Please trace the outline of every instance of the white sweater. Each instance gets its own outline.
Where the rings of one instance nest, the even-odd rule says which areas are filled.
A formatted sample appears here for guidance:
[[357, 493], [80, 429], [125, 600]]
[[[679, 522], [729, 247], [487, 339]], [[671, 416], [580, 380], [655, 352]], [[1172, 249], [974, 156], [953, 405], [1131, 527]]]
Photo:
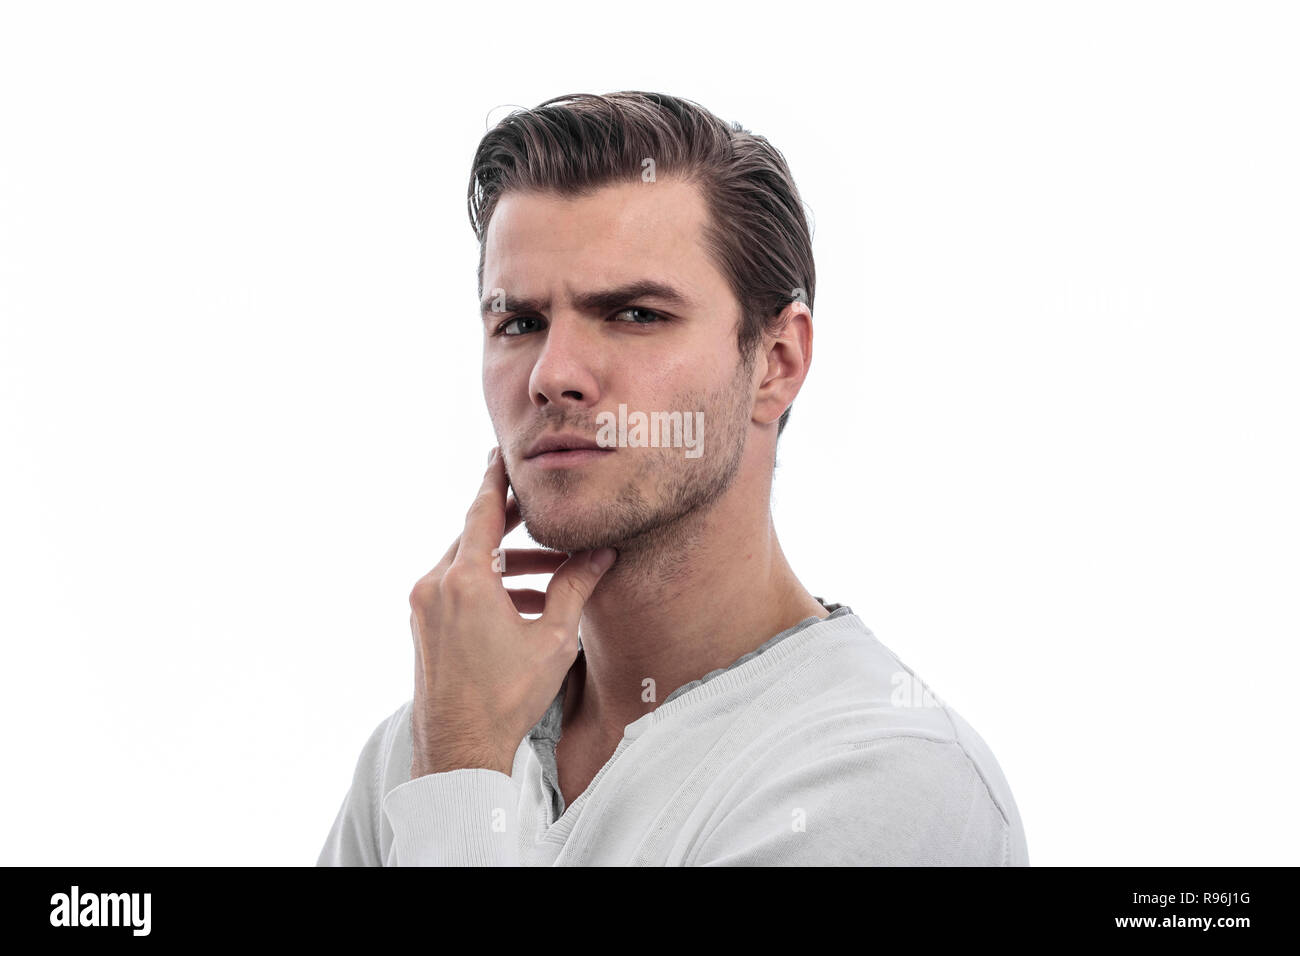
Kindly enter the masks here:
[[562, 690], [544, 719], [520, 742], [510, 775], [488, 769], [463, 769], [411, 778], [410, 700], [376, 728], [363, 748], [352, 781], [317, 863], [321, 865], [955, 865], [1028, 866], [1027, 845], [1016, 804], [998, 763], [981, 737], [950, 707], [945, 705], [845, 606], [828, 619], [808, 618], [732, 664], [670, 694], [655, 710], [628, 725], [616, 751], [572, 805], [564, 809], [554, 786], [553, 742], [537, 735], [562, 712]]

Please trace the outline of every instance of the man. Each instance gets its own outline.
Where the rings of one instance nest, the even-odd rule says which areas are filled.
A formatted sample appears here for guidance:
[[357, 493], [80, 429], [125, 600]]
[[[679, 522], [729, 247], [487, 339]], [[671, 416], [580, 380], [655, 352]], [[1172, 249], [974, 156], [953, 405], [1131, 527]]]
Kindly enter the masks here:
[[[659, 94], [562, 97], [511, 115], [486, 134], [475, 158], [468, 203], [480, 250], [484, 394], [498, 441], [460, 537], [411, 592], [415, 695], [370, 735], [319, 865], [640, 865], [901, 864], [1028, 865], [1018, 809], [994, 756], [973, 729], [941, 702], [842, 604], [825, 604], [801, 586], [778, 544], [769, 505], [777, 440], [811, 363], [814, 274], [810, 235], [795, 186], [782, 156], [763, 140], [685, 100]], [[503, 536], [521, 521], [543, 549], [500, 549]], [[552, 572], [546, 593], [505, 586], [511, 574]]]

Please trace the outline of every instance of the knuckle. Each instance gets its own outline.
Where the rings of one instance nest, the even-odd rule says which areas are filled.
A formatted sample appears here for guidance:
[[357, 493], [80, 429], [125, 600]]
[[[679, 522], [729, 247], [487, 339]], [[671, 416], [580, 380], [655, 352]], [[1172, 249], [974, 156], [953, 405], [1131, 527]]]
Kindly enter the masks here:
[[409, 598], [409, 602], [413, 612], [428, 603], [429, 594], [428, 577], [426, 576], [417, 581], [410, 593]]
[[442, 596], [447, 597], [456, 597], [468, 594], [473, 588], [473, 582], [468, 570], [465, 566], [453, 563], [442, 576], [439, 589]]
[[413, 611], [420, 612], [436, 605], [440, 591], [440, 582], [445, 573], [438, 569], [434, 569], [422, 577], [414, 584], [409, 596], [409, 602]]

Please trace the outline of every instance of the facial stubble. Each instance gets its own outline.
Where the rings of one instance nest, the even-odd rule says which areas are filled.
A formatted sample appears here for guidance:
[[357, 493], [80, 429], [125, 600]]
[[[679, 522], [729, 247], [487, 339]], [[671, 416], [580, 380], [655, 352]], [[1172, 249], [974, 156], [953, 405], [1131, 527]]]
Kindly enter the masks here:
[[[580, 506], [580, 513], [572, 513], [564, 504], [544, 509], [535, 506], [530, 495], [514, 488], [528, 535], [542, 547], [569, 552], [612, 546], [619, 550], [618, 570], [625, 574], [637, 567], [669, 569], [676, 563], [662, 558], [683, 552], [701, 532], [702, 522], [717, 501], [733, 484], [742, 462], [750, 418], [750, 364], [739, 360], [732, 382], [713, 392], [689, 392], [678, 397], [676, 408], [693, 415], [695, 410], [704, 411], [703, 454], [695, 459], [686, 458], [682, 447], [624, 447], [612, 453], [637, 466], [613, 495], [596, 494], [596, 481], [581, 469], [540, 471], [531, 479], [538, 499]], [[563, 427], [594, 434], [594, 423], [565, 422]]]

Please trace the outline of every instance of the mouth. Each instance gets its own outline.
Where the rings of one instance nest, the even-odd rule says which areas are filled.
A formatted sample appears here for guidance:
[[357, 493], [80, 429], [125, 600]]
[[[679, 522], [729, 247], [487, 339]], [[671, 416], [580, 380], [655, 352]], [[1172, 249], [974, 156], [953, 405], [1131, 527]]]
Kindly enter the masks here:
[[557, 449], [543, 452], [529, 456], [525, 460], [531, 464], [545, 468], [568, 467], [590, 463], [607, 456], [613, 453], [614, 449], [581, 447], [583, 448]]
[[592, 450], [603, 452], [611, 449], [601, 445], [588, 435], [577, 431], [569, 432], [552, 432], [542, 436], [527, 449], [524, 456], [525, 460], [533, 460], [550, 454]]

